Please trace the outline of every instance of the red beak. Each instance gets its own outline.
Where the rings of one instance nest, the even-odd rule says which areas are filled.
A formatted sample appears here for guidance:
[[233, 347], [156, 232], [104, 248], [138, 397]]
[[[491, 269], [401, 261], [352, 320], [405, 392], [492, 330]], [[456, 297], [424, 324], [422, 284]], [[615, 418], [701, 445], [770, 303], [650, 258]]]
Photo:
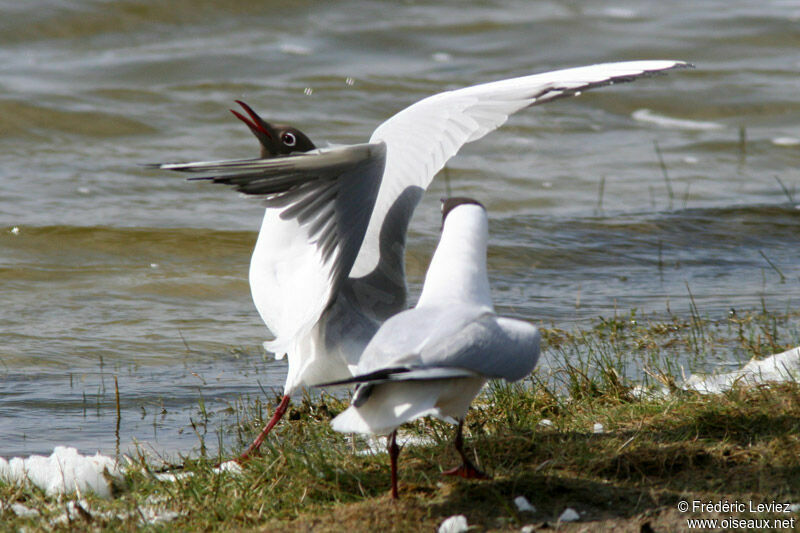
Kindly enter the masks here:
[[245, 117], [240, 113], [232, 109], [230, 110], [235, 116], [246, 124], [258, 138], [259, 134], [256, 132], [259, 132], [265, 135], [271, 140], [273, 139], [272, 135], [268, 129], [264, 120], [248, 105], [244, 102], [236, 99], [236, 103], [240, 105], [248, 114], [250, 118]]

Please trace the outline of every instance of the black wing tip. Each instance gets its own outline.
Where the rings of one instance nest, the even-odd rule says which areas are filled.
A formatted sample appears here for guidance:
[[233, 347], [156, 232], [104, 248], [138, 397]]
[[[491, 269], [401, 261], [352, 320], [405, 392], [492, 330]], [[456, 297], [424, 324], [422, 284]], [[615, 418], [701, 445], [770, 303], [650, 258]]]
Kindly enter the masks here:
[[317, 388], [321, 388], [339, 386], [349, 385], [362, 382], [356, 378], [347, 378], [349, 379], [335, 381], [316, 384], [311, 387]]
[[677, 60], [671, 60], [674, 64], [668, 67], [652, 70], [645, 70], [643, 74], [645, 76], [650, 75], [654, 75], [665, 74], [674, 70], [687, 69], [692, 69], [696, 68], [695, 64], [687, 61]]
[[632, 82], [644, 78], [667, 75], [670, 71], [687, 68], [694, 69], [695, 65], [688, 62], [677, 60], [654, 60], [674, 63], [672, 65], [660, 68], [647, 69], [643, 68], [638, 73], [630, 73], [626, 74], [612, 75], [604, 79], [589, 83], [579, 87], [551, 86], [530, 97], [531, 101], [530, 106], [559, 99], [578, 95], [588, 90], [606, 86]]
[[[660, 68], [642, 69], [640, 74], [633, 74], [610, 77], [608, 81], [615, 83], [622, 83], [634, 81], [640, 79], [654, 76], [665, 75], [674, 70], [688, 69], [692, 69], [696, 68], [694, 64], [686, 61], [678, 60], [662, 60], [660, 61], [671, 62], [672, 65]], [[601, 82], [599, 85], [603, 85]]]
[[312, 385], [316, 388], [320, 388], [330, 386], [337, 386], [385, 380], [394, 374], [400, 374], [409, 372], [413, 369], [406, 367], [395, 367], [391, 368], [383, 369], [369, 373], [356, 376], [342, 380], [340, 380]]

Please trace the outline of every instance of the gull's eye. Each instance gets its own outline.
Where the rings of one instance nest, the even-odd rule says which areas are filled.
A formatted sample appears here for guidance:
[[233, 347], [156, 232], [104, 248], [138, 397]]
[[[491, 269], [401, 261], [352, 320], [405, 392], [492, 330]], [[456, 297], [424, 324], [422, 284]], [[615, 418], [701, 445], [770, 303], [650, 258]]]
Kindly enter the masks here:
[[287, 132], [283, 134], [282, 138], [282, 142], [287, 146], [292, 147], [296, 145], [296, 139], [295, 135], [290, 132]]

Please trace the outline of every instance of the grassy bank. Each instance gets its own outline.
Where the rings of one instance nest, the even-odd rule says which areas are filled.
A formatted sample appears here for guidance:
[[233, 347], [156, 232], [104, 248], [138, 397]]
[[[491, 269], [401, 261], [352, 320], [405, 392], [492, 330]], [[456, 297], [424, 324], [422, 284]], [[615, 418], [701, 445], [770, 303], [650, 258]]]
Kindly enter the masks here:
[[[115, 497], [105, 501], [86, 494], [80, 506], [70, 502], [78, 497], [53, 499], [34, 488], [0, 485], [0, 500], [6, 510], [12, 503], [23, 504], [33, 514], [25, 518], [4, 510], [0, 529], [33, 531], [56, 529], [133, 530], [143, 527], [155, 530], [377, 531], [434, 531], [446, 517], [462, 513], [477, 530], [518, 530], [527, 525], [569, 531], [686, 531], [688, 517], [800, 518], [800, 514], [679, 512], [678, 502], [800, 502], [800, 385], [736, 387], [722, 394], [706, 396], [678, 389], [682, 367], [692, 369], [736, 353], [744, 359], [769, 355], [800, 344], [797, 314], [756, 313], [713, 321], [691, 314], [690, 318], [648, 319], [634, 314], [597, 321], [593, 326], [577, 331], [546, 330], [547, 359], [530, 379], [515, 385], [492, 384], [475, 403], [467, 418], [466, 446], [493, 479], [476, 482], [442, 477], [440, 472], [458, 463], [451, 445], [452, 426], [424, 420], [408, 427], [408, 433], [423, 443], [406, 445], [400, 455], [400, 501], [389, 500], [389, 462], [386, 454], [362, 453], [366, 442], [330, 431], [328, 421], [347, 404], [329, 395], [296, 401], [286, 420], [265, 444], [264, 455], [246, 464], [241, 474], [215, 472], [216, 457], [186, 459], [183, 471], [191, 474], [169, 481], [157, 479], [150, 460], [136, 459], [123, 480], [115, 482]], [[258, 404], [230, 406], [239, 411], [242, 440], [251, 438], [268, 412]], [[558, 518], [567, 507], [580, 513], [578, 522], [558, 523]], [[524, 495], [537, 510], [519, 512], [513, 499]], [[147, 522], [166, 510], [168, 520]]]

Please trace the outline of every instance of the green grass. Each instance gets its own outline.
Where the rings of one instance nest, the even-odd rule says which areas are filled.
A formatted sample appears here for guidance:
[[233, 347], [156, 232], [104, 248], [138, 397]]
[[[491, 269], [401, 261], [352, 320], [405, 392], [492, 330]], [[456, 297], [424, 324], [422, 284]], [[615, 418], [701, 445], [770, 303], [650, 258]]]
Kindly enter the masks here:
[[[36, 488], [0, 484], [0, 500], [4, 508], [19, 502], [40, 514], [24, 519], [7, 510], [0, 516], [0, 530], [193, 531], [434, 531], [447, 516], [463, 513], [477, 530], [518, 530], [526, 524], [569, 530], [639, 531], [645, 522], [656, 531], [685, 531], [687, 517], [713, 518], [713, 514], [682, 514], [675, 508], [680, 500], [777, 502], [800, 502], [800, 385], [736, 388], [723, 394], [708, 396], [678, 390], [682, 366], [691, 371], [735, 354], [742, 360], [772, 354], [800, 344], [797, 313], [734, 314], [717, 321], [702, 318], [694, 309], [688, 319], [647, 317], [632, 314], [597, 320], [592, 326], [571, 332], [548, 328], [544, 337], [548, 360], [531, 377], [517, 384], [492, 383], [476, 401], [467, 418], [466, 447], [493, 479], [476, 482], [441, 477], [441, 472], [459, 462], [451, 446], [452, 426], [425, 420], [408, 426], [408, 432], [429, 438], [430, 445], [406, 446], [400, 454], [400, 501], [390, 500], [388, 456], [358, 454], [364, 441], [332, 432], [328, 421], [347, 406], [343, 400], [325, 395], [298, 400], [263, 448], [263, 455], [248, 463], [240, 475], [214, 472], [218, 457], [186, 458], [182, 471], [192, 474], [171, 482], [157, 480], [147, 459], [140, 457], [115, 486], [115, 497], [106, 501], [87, 494], [80, 510], [69, 502], [78, 497], [48, 498]], [[239, 422], [229, 432], [239, 435], [239, 447], [252, 438], [273, 408], [243, 401], [231, 406]], [[143, 523], [153, 508], [172, 510], [178, 517], [162, 523]], [[581, 513], [580, 523], [558, 524], [556, 518], [569, 506]], [[519, 513], [512, 499], [523, 494], [538, 510], [534, 513]], [[656, 395], [637, 392], [636, 385], [656, 390]], [[604, 425], [604, 433], [593, 433], [595, 422]]]

